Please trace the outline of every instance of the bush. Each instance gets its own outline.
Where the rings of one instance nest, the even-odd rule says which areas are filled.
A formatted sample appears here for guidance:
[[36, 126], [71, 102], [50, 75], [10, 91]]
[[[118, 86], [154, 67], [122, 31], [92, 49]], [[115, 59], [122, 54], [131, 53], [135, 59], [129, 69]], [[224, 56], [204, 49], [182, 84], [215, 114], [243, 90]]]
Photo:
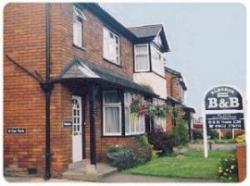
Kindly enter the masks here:
[[147, 137], [145, 135], [142, 135], [135, 137], [135, 139], [132, 144], [131, 142], [129, 145], [129, 148], [134, 152], [136, 160], [136, 164], [142, 164], [146, 163], [146, 162], [151, 160], [152, 156], [152, 147], [149, 143]]
[[227, 182], [236, 182], [238, 179], [238, 173], [237, 162], [235, 156], [231, 155], [232, 156], [228, 156], [221, 158], [221, 160], [218, 168], [218, 172], [217, 174], [220, 180], [220, 181]]
[[125, 169], [133, 167], [140, 164], [143, 164], [148, 161], [151, 160], [152, 156], [152, 147], [148, 142], [147, 138], [144, 134], [139, 136], [135, 137], [131, 143], [129, 143], [127, 147], [110, 147], [107, 152], [107, 156], [110, 161], [111, 164], [121, 170], [121, 169]]
[[235, 143], [245, 143], [245, 134], [243, 134], [238, 136], [234, 139]]
[[173, 152], [173, 148], [175, 144], [173, 135], [166, 134], [165, 132], [159, 129], [154, 131], [149, 134], [149, 141], [153, 146], [155, 150], [160, 150], [162, 155], [164, 155], [169, 154]]
[[219, 133], [218, 132], [214, 130], [210, 130], [209, 133], [210, 139], [219, 139]]
[[110, 147], [107, 152], [107, 156], [110, 161], [111, 165], [118, 168], [119, 170], [124, 169], [130, 168], [136, 165], [136, 157], [134, 152], [128, 148], [126, 147]]
[[182, 118], [177, 118], [177, 122], [176, 125], [173, 130], [173, 134], [175, 142], [175, 145], [179, 146], [180, 145], [185, 145], [189, 142], [188, 135], [188, 130], [185, 125], [185, 120]]
[[198, 130], [194, 130], [192, 131], [193, 133], [193, 139], [196, 140], [203, 139], [202, 132], [201, 132]]
[[224, 139], [232, 139], [232, 132], [231, 131], [227, 131], [224, 137]]

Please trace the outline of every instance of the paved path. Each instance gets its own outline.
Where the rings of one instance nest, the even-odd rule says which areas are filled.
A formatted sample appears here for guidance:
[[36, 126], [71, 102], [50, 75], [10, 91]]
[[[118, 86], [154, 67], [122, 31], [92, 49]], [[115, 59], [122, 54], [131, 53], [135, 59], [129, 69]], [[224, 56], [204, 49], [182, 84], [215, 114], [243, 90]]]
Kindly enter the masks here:
[[[212, 144], [212, 149], [215, 150], [235, 150], [236, 148], [236, 144]], [[203, 144], [189, 144], [188, 146], [191, 148], [199, 149], [203, 149]]]

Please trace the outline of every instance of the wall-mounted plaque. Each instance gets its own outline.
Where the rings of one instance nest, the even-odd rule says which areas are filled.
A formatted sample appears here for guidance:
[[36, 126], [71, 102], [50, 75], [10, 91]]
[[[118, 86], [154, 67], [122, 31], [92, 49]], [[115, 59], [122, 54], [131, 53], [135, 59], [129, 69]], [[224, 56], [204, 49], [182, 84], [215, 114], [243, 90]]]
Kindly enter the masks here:
[[63, 127], [72, 127], [72, 121], [63, 121]]
[[11, 127], [6, 129], [8, 135], [9, 134], [25, 134], [26, 132], [26, 128], [16, 127]]

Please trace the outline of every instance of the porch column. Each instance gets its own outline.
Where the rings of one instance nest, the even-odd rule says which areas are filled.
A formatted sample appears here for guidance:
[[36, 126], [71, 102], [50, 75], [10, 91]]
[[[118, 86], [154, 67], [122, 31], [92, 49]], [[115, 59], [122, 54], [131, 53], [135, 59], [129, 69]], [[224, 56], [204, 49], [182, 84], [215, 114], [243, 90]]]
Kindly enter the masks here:
[[91, 82], [89, 91], [90, 97], [89, 101], [90, 105], [89, 109], [90, 113], [90, 158], [91, 164], [96, 165], [96, 99], [97, 89], [97, 85]]

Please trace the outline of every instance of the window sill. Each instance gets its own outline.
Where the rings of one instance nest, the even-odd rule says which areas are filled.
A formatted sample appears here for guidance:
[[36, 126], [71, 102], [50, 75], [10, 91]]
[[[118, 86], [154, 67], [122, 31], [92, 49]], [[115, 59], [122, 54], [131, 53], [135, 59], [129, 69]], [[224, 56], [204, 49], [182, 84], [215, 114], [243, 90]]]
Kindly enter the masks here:
[[104, 61], [116, 66], [120, 68], [122, 68], [122, 65], [121, 64], [117, 64], [103, 57], [103, 59]]
[[86, 49], [85, 47], [81, 47], [76, 45], [76, 44], [73, 43], [72, 46], [83, 51], [87, 50]]

